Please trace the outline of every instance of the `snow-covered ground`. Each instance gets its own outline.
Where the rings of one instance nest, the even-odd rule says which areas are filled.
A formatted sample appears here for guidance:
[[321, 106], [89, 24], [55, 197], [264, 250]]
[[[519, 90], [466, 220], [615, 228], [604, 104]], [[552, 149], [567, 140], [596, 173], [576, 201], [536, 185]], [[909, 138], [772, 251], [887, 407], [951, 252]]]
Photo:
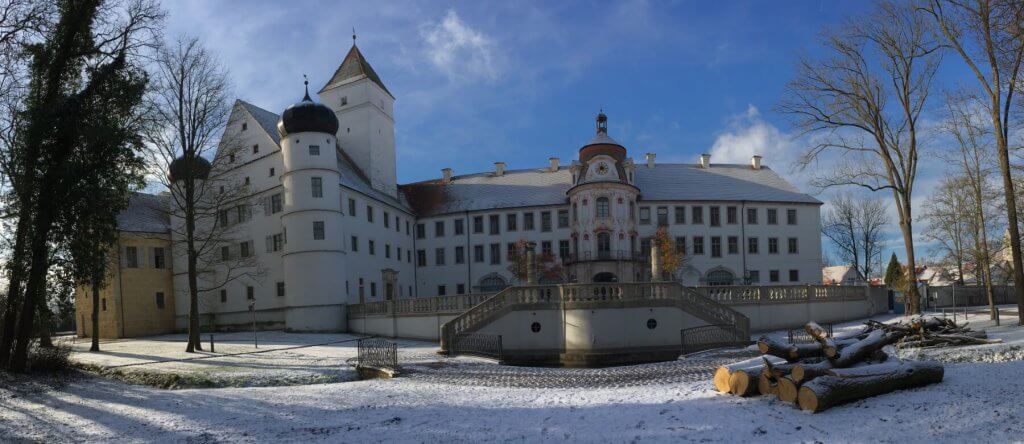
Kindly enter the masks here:
[[[1024, 331], [1008, 316], [998, 328], [980, 314], [969, 317], [973, 329], [985, 329], [1008, 343], [926, 352], [948, 362], [943, 383], [862, 400], [813, 415], [769, 397], [744, 399], [715, 393], [708, 379], [693, 376], [681, 361], [596, 371], [573, 369], [515, 369], [473, 360], [446, 360], [433, 355], [437, 344], [400, 341], [400, 352], [408, 361], [418, 361], [405, 376], [396, 379], [271, 387], [165, 390], [83, 374], [62, 380], [16, 379], [0, 374], [0, 441], [280, 441], [376, 442], [583, 441], [590, 442], [655, 441], [732, 442], [1001, 442], [1020, 441], [1024, 435], [1024, 385], [1016, 383], [1024, 372], [1024, 361], [1011, 350], [1024, 344]], [[151, 367], [169, 372], [182, 371], [273, 379], [266, 374], [345, 368], [344, 361], [355, 354], [354, 337], [347, 335], [301, 335], [262, 332], [260, 349], [278, 347], [278, 351], [178, 361], [168, 360], [193, 357], [181, 352], [180, 336], [105, 343], [103, 354], [76, 353], [75, 360], [97, 359], [94, 364], [114, 368]], [[217, 346], [218, 354], [252, 351], [243, 333], [236, 342], [229, 336]], [[860, 323], [836, 325], [836, 333], [855, 328]], [[1000, 359], [989, 359], [997, 348], [1005, 349]], [[504, 382], [481, 384], [480, 377]], [[603, 378], [611, 383], [585, 384]], [[630, 382], [630, 374], [647, 378]], [[449, 376], [467, 374], [466, 380]], [[968, 360], [1009, 362], [959, 362]]]

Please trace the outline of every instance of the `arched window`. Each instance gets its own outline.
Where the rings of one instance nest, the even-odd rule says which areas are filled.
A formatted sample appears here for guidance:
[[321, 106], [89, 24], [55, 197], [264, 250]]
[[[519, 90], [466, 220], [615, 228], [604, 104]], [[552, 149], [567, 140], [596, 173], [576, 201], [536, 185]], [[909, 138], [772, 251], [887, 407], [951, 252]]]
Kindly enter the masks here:
[[508, 286], [506, 280], [499, 275], [493, 274], [484, 277], [480, 280], [479, 291], [484, 293], [497, 292], [502, 290]]
[[610, 217], [610, 203], [608, 197], [599, 197], [596, 201], [596, 217], [600, 218], [603, 217]]
[[734, 282], [734, 276], [730, 271], [720, 269], [709, 272], [706, 277], [706, 284], [709, 286], [715, 286], [732, 285]]

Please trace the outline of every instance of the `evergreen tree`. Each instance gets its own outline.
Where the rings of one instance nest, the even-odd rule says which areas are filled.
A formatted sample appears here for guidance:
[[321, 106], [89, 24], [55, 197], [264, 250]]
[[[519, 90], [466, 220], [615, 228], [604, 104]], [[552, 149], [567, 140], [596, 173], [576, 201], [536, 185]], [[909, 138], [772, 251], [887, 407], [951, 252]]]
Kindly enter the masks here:
[[903, 267], [899, 262], [894, 252], [891, 257], [884, 276], [884, 282], [887, 287], [894, 288], [898, 285], [901, 280], [901, 275], [903, 271]]

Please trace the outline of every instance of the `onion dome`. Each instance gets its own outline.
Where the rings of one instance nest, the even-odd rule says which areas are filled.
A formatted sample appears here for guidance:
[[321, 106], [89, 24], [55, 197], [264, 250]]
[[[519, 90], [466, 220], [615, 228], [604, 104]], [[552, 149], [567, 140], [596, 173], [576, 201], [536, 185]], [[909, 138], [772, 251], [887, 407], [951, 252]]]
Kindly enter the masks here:
[[208, 177], [211, 170], [211, 163], [201, 156], [182, 156], [172, 161], [168, 169], [168, 177], [172, 183], [190, 178], [200, 180], [204, 180]]
[[277, 125], [278, 132], [283, 139], [289, 134], [304, 132], [317, 132], [335, 135], [339, 127], [339, 122], [334, 112], [323, 104], [314, 102], [310, 97], [308, 91], [308, 81], [306, 81], [306, 92], [302, 101], [290, 106], [283, 112]]

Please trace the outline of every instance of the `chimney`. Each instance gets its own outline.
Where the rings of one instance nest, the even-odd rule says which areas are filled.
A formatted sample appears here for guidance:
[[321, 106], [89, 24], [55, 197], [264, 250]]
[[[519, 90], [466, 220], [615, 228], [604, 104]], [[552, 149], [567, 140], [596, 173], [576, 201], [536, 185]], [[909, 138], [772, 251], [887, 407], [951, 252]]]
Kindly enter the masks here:
[[701, 168], [708, 168], [710, 165], [710, 158], [711, 158], [710, 154], [705, 153], [700, 155], [700, 164]]
[[557, 157], [550, 157], [549, 160], [550, 164], [549, 168], [551, 172], [557, 172], [559, 169], [559, 158]]
[[453, 172], [451, 168], [443, 168], [442, 171], [443, 174], [442, 183], [447, 184], [451, 182], [452, 178], [452, 172]]
[[761, 166], [762, 156], [758, 155], [753, 155], [751, 161], [751, 165], [752, 169], [756, 170], [760, 170]]
[[655, 166], [655, 162], [656, 154], [654, 153], [646, 153], [646, 163], [648, 168], [652, 168]]
[[495, 167], [495, 170], [494, 175], [497, 176], [501, 176], [504, 174], [506, 165], [505, 162], [496, 162], [494, 163]]

